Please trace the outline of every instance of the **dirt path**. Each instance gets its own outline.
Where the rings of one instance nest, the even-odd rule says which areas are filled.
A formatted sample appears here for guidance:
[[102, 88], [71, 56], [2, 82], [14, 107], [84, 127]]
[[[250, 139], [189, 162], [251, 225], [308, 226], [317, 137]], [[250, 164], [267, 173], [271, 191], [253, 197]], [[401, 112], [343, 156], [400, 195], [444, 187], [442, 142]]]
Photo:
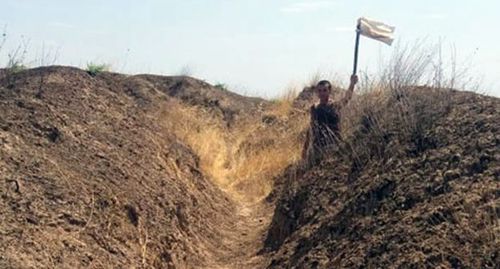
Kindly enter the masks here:
[[234, 219], [230, 221], [230, 225], [224, 227], [222, 232], [224, 249], [219, 249], [212, 255], [213, 259], [208, 264], [206, 268], [221, 269], [230, 269], [261, 268], [265, 267], [265, 257], [257, 254], [263, 245], [265, 234], [270, 223], [273, 210], [272, 206], [266, 204], [262, 201], [251, 203], [239, 198], [241, 196], [229, 190], [225, 190], [237, 205], [235, 210]]

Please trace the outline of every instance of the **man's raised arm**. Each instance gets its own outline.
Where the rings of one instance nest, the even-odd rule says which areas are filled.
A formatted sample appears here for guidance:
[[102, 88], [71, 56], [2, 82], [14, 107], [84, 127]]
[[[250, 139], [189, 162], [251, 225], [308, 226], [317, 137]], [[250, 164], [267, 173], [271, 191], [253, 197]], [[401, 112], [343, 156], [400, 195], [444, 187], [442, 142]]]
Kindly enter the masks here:
[[358, 80], [358, 76], [356, 75], [352, 75], [350, 79], [350, 84], [344, 96], [340, 101], [340, 104], [342, 107], [346, 105], [351, 100], [356, 83], [357, 85]]

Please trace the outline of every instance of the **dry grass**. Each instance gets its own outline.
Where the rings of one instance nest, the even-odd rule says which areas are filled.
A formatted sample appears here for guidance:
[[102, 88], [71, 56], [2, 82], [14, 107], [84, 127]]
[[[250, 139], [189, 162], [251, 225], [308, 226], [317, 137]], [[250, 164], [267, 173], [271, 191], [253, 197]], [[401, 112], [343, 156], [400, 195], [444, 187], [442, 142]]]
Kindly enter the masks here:
[[439, 47], [434, 45], [425, 47], [422, 42], [417, 42], [413, 45], [403, 46], [398, 45], [390, 58], [383, 64], [384, 68], [378, 76], [362, 75], [354, 97], [348, 107], [342, 111], [342, 135], [349, 141], [350, 157], [355, 159], [361, 156], [371, 156], [386, 157], [393, 154], [389, 151], [397, 146], [388, 147], [386, 142], [388, 136], [398, 135], [402, 143], [421, 138], [423, 130], [431, 126], [437, 118], [450, 109], [450, 101], [443, 89], [449, 89], [459, 84], [460, 79], [465, 82], [468, 78], [464, 71], [460, 73], [462, 77], [457, 79], [456, 63], [454, 59], [448, 64], [454, 67], [446, 74]]
[[[481, 96], [475, 101], [461, 103], [462, 94], [448, 90], [469, 88], [467, 82], [472, 81], [463, 70], [458, 73], [454, 63], [443, 63], [441, 54], [435, 47], [423, 48], [420, 43], [416, 45], [398, 48], [378, 77], [361, 77], [356, 96], [342, 112], [342, 134], [345, 145], [344, 151], [335, 157], [347, 158], [345, 164], [352, 165], [349, 175], [353, 186], [370, 185], [375, 176], [361, 177], [377, 169], [384, 175], [384, 169], [392, 170], [391, 180], [397, 179], [398, 184], [408, 184], [410, 189], [418, 189], [420, 184], [434, 185], [452, 167], [445, 158], [431, 164], [430, 159], [440, 155], [447, 156], [464, 149], [463, 155], [469, 155], [479, 159], [484, 153], [474, 147], [476, 137], [469, 141], [460, 137], [455, 137], [451, 134], [463, 134], [464, 127], [475, 122], [482, 117], [491, 119], [495, 112], [486, 116], [481, 114], [489, 109]], [[498, 263], [498, 252], [494, 246], [499, 244], [498, 206], [494, 206], [494, 196], [489, 194], [494, 192], [494, 180], [492, 175], [484, 174], [469, 175], [466, 167], [461, 167], [460, 179], [451, 184], [453, 189], [449, 194], [430, 194], [424, 211], [429, 210], [430, 224], [425, 231], [419, 231], [417, 240], [423, 249], [412, 257], [421, 264], [429, 263], [433, 267], [447, 268], [458, 260], [473, 268], [491, 268]], [[277, 256], [276, 260], [285, 260], [289, 257], [300, 260], [297, 256], [310, 254], [302, 249], [292, 255]], [[415, 180], [405, 176], [398, 178], [405, 170], [422, 175]], [[334, 159], [324, 163], [336, 168], [338, 163], [343, 164], [342, 160]], [[285, 196], [286, 206], [293, 201], [298, 201], [291, 190], [293, 199]], [[295, 233], [288, 242], [300, 241]], [[282, 222], [278, 221], [277, 233], [281, 233]], [[386, 164], [405, 160], [392, 167]], [[412, 162], [420, 164], [420, 168], [413, 168]], [[298, 188], [305, 188], [309, 185], [299, 183]], [[435, 256], [435, 260], [425, 260], [431, 255]], [[303, 226], [299, 226], [300, 231], [308, 231]], [[292, 178], [288, 183], [293, 184], [296, 178]], [[295, 216], [290, 223], [301, 217]], [[365, 183], [358, 179], [368, 179]], [[296, 211], [290, 210], [282, 215]], [[476, 153], [468, 152], [476, 150], [480, 151]], [[318, 186], [314, 186], [313, 190], [318, 190]], [[466, 163], [467, 157], [460, 164]], [[321, 172], [329, 172], [326, 168]], [[314, 252], [321, 248], [315, 247]], [[431, 233], [432, 237], [426, 238]]]
[[272, 179], [286, 167], [300, 159], [302, 142], [299, 136], [307, 126], [307, 118], [295, 115], [295, 120], [284, 120], [291, 116], [292, 108], [292, 102], [298, 91], [289, 91], [273, 103], [265, 117], [273, 121], [265, 123], [259, 117], [243, 118], [231, 128], [226, 127], [221, 120], [214, 117], [209, 112], [199, 108], [186, 106], [173, 100], [169, 109], [163, 112], [166, 125], [179, 139], [189, 145], [197, 154], [200, 158], [201, 166], [205, 173], [210, 176], [216, 184], [238, 199], [252, 202], [262, 199], [271, 191], [273, 183]]
[[[391, 158], [397, 158], [399, 151], [408, 149], [404, 145], [414, 145], [415, 154], [425, 150], [428, 130], [435, 128], [436, 123], [452, 109], [452, 104], [448, 90], [456, 87], [478, 89], [477, 83], [466, 74], [466, 68], [458, 72], [455, 61], [451, 63], [450, 73], [446, 74], [440, 51], [434, 48], [422, 49], [419, 44], [413, 47], [401, 47], [390, 60], [381, 76], [375, 79], [364, 78], [361, 93], [354, 99], [349, 108], [344, 114], [343, 127], [344, 135], [349, 138], [347, 148], [347, 157], [357, 162], [361, 167], [371, 159], [381, 160]], [[487, 257], [493, 245], [498, 244], [498, 237], [495, 232], [498, 228], [498, 222], [490, 221], [498, 218], [494, 210], [485, 210], [481, 212], [493, 212], [488, 216], [481, 216], [473, 211], [454, 215], [457, 226], [468, 233], [468, 237], [478, 245], [483, 245], [482, 249], [474, 250], [470, 249], [462, 253], [450, 246], [444, 238], [451, 238], [455, 231], [443, 231], [438, 227], [433, 230], [437, 233], [443, 233], [443, 244], [437, 247], [441, 251], [446, 254], [452, 254], [468, 264], [474, 264], [474, 267], [480, 267], [479, 259], [472, 259], [463, 253], [475, 253], [480, 256]], [[453, 208], [459, 211], [465, 204], [443, 203], [444, 208]], [[474, 231], [474, 227], [483, 227], [482, 231]], [[491, 257], [482, 259], [493, 261]], [[442, 264], [448, 263], [443, 259]]]
[[[227, 128], [222, 121], [201, 108], [189, 107], [173, 100], [169, 109], [163, 112], [166, 125], [182, 141], [189, 145], [200, 158], [202, 168], [217, 185], [240, 198], [248, 200], [256, 200], [265, 196], [272, 190], [272, 178], [284, 170], [289, 165], [301, 159], [304, 130], [308, 127], [308, 115], [302, 111], [295, 111], [293, 103], [301, 89], [298, 85], [289, 85], [279, 97], [273, 100], [265, 116], [270, 121], [264, 124], [259, 117], [245, 117], [231, 128]], [[343, 118], [342, 125], [343, 135], [349, 143], [347, 157], [360, 160], [369, 156], [377, 155], [380, 157], [390, 155], [384, 137], [389, 133], [398, 132], [406, 137], [413, 138], [417, 136], [426, 122], [431, 123], [434, 117], [447, 109], [448, 105], [439, 90], [431, 90], [433, 83], [429, 88], [429, 95], [411, 94], [412, 85], [431, 82], [437, 83], [435, 74], [440, 74], [439, 86], [443, 87], [442, 70], [435, 70], [437, 65], [433, 64], [431, 52], [417, 46], [405, 47], [399, 49], [390, 60], [380, 77], [374, 79], [362, 78], [363, 83], [358, 88], [358, 94], [347, 108], [342, 111]], [[314, 84], [321, 78], [316, 73], [309, 81], [310, 86]], [[363, 139], [352, 139], [356, 137], [361, 137], [360, 132], [364, 132]]]
[[284, 117], [288, 117], [291, 112], [292, 113], [294, 100], [296, 99], [302, 89], [299, 85], [291, 83], [285, 89], [282, 93], [275, 98], [271, 100], [273, 104], [271, 108], [270, 113], [275, 116], [283, 118]]

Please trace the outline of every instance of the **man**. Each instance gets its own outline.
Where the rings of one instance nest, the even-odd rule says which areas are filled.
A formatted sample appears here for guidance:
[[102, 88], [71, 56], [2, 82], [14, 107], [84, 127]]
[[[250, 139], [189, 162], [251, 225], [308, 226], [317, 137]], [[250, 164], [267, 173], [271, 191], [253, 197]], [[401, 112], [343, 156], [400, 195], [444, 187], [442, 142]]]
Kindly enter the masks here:
[[303, 159], [307, 161], [308, 166], [312, 166], [318, 164], [327, 150], [336, 147], [341, 140], [340, 131], [340, 123], [341, 119], [340, 110], [351, 100], [355, 86], [358, 81], [358, 77], [355, 75], [351, 75], [350, 84], [344, 96], [340, 100], [332, 102], [329, 100], [332, 89], [331, 83], [327, 80], [323, 80], [318, 83], [315, 88], [316, 93], [320, 101], [318, 105], [311, 107], [310, 111], [311, 117], [310, 128], [307, 135], [302, 154]]

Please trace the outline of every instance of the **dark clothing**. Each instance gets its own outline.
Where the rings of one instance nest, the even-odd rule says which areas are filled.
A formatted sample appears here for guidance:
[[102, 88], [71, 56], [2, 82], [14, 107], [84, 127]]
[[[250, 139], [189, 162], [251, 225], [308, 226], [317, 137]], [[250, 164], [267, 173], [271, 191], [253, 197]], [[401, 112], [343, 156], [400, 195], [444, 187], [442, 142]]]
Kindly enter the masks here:
[[313, 146], [318, 147], [323, 147], [328, 145], [335, 144], [340, 140], [340, 119], [339, 110], [338, 106], [332, 103], [326, 104], [320, 104], [311, 107], [311, 117], [312, 141]]
[[310, 111], [311, 115], [311, 125], [304, 146], [303, 153], [303, 157], [306, 162], [305, 164], [309, 167], [319, 164], [325, 154], [334, 150], [338, 149], [339, 143], [341, 139], [340, 132], [340, 116], [339, 112], [340, 106], [329, 102], [328, 104], [320, 104], [316, 106], [312, 106]]

